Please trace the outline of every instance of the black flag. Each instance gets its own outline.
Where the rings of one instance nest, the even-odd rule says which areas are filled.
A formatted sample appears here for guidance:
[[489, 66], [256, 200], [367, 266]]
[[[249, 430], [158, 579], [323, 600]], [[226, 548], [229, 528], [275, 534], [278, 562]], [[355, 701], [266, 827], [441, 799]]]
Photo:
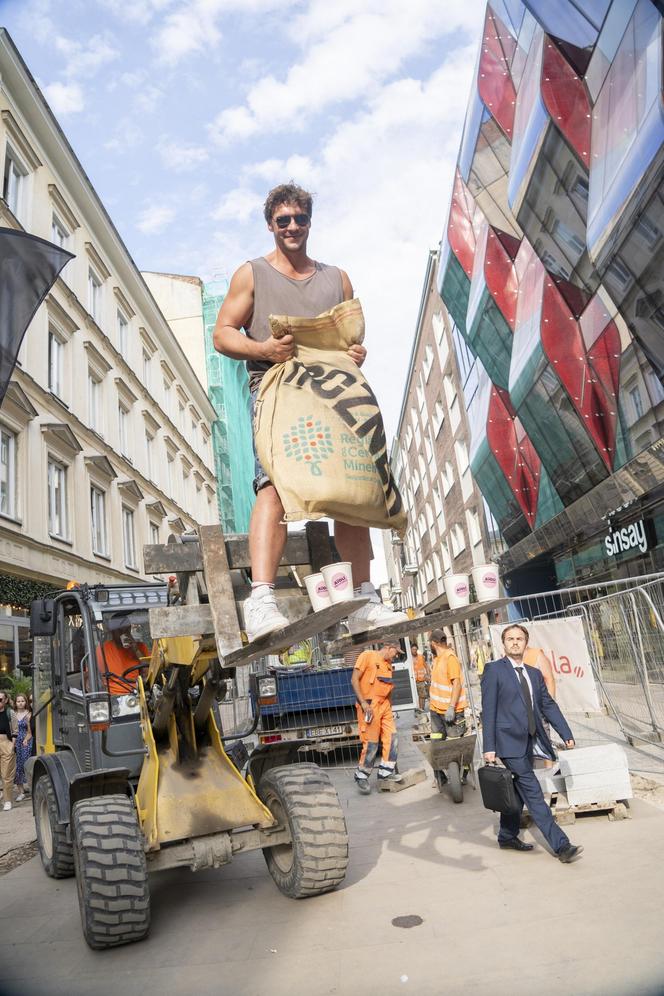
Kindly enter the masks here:
[[62, 269], [74, 255], [47, 241], [24, 232], [0, 227], [0, 406], [4, 398], [24, 335], [34, 315]]

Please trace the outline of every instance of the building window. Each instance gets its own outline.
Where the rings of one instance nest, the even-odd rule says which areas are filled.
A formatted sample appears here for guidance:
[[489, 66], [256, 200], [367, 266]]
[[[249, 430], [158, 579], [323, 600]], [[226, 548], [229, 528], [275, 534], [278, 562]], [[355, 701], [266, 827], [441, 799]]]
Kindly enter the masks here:
[[122, 506], [123, 543], [125, 566], [137, 569], [134, 529], [134, 511], [125, 506]]
[[50, 391], [57, 396], [62, 398], [63, 388], [63, 364], [64, 342], [52, 328], [49, 332], [48, 349], [48, 386]]
[[0, 514], [13, 518], [16, 514], [16, 434], [0, 425]]
[[167, 455], [167, 487], [168, 497], [173, 498], [174, 496], [174, 477], [173, 472], [174, 458], [169, 452]]
[[88, 371], [88, 412], [90, 428], [101, 433], [101, 414], [102, 410], [101, 401], [101, 381], [92, 371]]
[[151, 355], [147, 350], [143, 349], [142, 355], [143, 367], [143, 385], [146, 390], [150, 391], [151, 373]]
[[427, 344], [423, 361], [424, 378], [428, 382], [433, 363], [434, 355], [432, 345]]
[[91, 517], [92, 545], [93, 553], [104, 556], [108, 556], [106, 522], [106, 513], [105, 492], [92, 485], [90, 490], [91, 508]]
[[172, 393], [171, 388], [171, 381], [164, 377], [163, 383], [164, 395], [164, 410], [166, 414], [170, 416], [171, 410], [171, 397]]
[[25, 197], [27, 170], [18, 157], [9, 146], [7, 146], [5, 160], [3, 182], [3, 197], [14, 216], [20, 219], [25, 205]]
[[118, 403], [118, 419], [119, 441], [120, 451], [124, 456], [129, 456], [129, 412], [122, 403]]
[[482, 538], [481, 533], [480, 520], [477, 511], [473, 510], [469, 510], [466, 515], [471, 546], [475, 546], [480, 543]]
[[444, 422], [444, 407], [440, 401], [436, 401], [433, 414], [433, 424], [435, 436], [437, 437], [441, 429]]
[[469, 465], [469, 460], [467, 446], [463, 440], [456, 440], [454, 444], [459, 474], [460, 477], [462, 477]]
[[159, 526], [151, 521], [149, 527], [150, 543], [153, 545], [158, 545], [160, 542], [160, 533]]
[[197, 424], [193, 419], [191, 422], [191, 435], [192, 447], [197, 451], [198, 443], [198, 429]]
[[449, 551], [449, 547], [447, 541], [441, 541], [440, 547], [443, 563], [443, 568], [446, 573], [450, 571], [452, 566], [451, 559]]
[[129, 341], [129, 324], [122, 312], [118, 310], [117, 313], [117, 330], [118, 350], [124, 359], [127, 359], [128, 355]]
[[147, 475], [149, 479], [153, 479], [154, 469], [154, 436], [146, 430], [145, 436], [146, 446], [146, 463]]
[[49, 532], [53, 537], [68, 539], [67, 500], [67, 466], [49, 458], [48, 465], [48, 500]]
[[88, 310], [97, 325], [101, 325], [102, 307], [102, 281], [91, 267], [89, 268], [88, 275]]
[[443, 486], [443, 496], [446, 498], [454, 483], [454, 474], [452, 464], [448, 461], [447, 461], [441, 473], [441, 478]]
[[185, 406], [180, 400], [178, 403], [178, 426], [182, 432], [184, 432], [185, 422]]
[[638, 385], [629, 391], [629, 395], [634, 409], [635, 417], [635, 421], [636, 421], [643, 417], [644, 411], [642, 397]]
[[451, 377], [448, 375], [443, 378], [443, 385], [448, 407], [452, 406], [456, 398], [456, 390]]
[[455, 559], [465, 548], [466, 544], [464, 531], [462, 527], [459, 523], [455, 523], [450, 530], [450, 537], [452, 549], [452, 555]]

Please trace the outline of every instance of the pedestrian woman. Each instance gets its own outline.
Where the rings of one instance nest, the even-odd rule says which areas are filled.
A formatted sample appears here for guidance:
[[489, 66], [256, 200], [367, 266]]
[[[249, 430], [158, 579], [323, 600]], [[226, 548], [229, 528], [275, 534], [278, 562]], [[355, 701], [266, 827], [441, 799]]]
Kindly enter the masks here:
[[25, 769], [25, 763], [31, 755], [33, 738], [30, 727], [31, 713], [28, 707], [28, 700], [26, 695], [19, 693], [16, 697], [15, 715], [18, 723], [18, 735], [15, 742], [16, 758], [16, 773], [14, 781], [18, 788], [18, 794], [16, 798], [16, 803], [24, 800], [27, 787]]

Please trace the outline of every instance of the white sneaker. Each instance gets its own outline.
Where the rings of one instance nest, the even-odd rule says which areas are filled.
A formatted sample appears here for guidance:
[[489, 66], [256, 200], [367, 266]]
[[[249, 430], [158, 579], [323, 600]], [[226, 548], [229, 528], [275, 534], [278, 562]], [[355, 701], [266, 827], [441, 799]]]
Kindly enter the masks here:
[[8, 811], [12, 809], [12, 804], [10, 801], [6, 801], [3, 806], [3, 811]]
[[24, 800], [25, 799], [25, 795], [26, 794], [22, 793], [18, 795], [17, 795], [15, 800], [16, 802], [20, 802]]
[[253, 595], [244, 602], [244, 615], [245, 629], [249, 642], [253, 641], [289, 625], [289, 620], [278, 610], [275, 595], [271, 594], [258, 597]]
[[409, 621], [407, 614], [403, 612], [396, 612], [382, 602], [378, 593], [373, 585], [369, 582], [363, 582], [360, 587], [360, 591], [356, 593], [358, 597], [369, 597], [370, 601], [366, 605], [350, 615], [348, 621], [351, 634]]

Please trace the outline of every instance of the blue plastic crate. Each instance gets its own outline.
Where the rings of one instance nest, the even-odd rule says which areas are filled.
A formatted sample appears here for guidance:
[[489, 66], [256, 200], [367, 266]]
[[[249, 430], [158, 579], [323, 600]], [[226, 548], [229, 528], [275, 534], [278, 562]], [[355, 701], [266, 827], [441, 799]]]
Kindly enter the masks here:
[[261, 706], [261, 713], [271, 715], [333, 707], [344, 707], [355, 704], [356, 697], [351, 684], [353, 667], [346, 667], [336, 669], [313, 671], [302, 671], [293, 673], [277, 672], [277, 704]]

